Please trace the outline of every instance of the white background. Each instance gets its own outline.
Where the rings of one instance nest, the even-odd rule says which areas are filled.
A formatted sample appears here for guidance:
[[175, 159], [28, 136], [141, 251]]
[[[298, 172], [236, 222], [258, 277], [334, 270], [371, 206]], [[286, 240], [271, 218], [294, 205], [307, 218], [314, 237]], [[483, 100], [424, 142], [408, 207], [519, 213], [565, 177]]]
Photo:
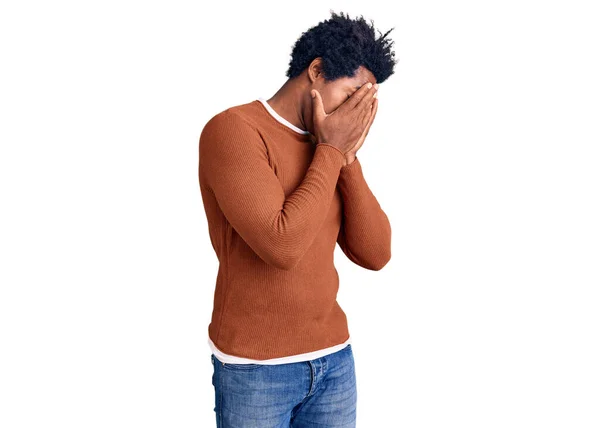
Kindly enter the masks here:
[[600, 427], [600, 149], [600, 16], [592, 1], [419, 1], [403, 2], [306, 1], [297, 3], [225, 2], [3, 2], [0, 11], [0, 140], [0, 425], [4, 427], [214, 427], [212, 368], [206, 339], [218, 262], [211, 247], [197, 179], [197, 148], [200, 131], [208, 119], [225, 108], [274, 94], [284, 82], [292, 45], [302, 32], [329, 17], [329, 9], [371, 19], [382, 34], [390, 28], [398, 63], [395, 74], [381, 85], [378, 115], [359, 154], [367, 181], [391, 220], [393, 232], [393, 260], [378, 273], [353, 265], [337, 247], [336, 265], [340, 274], [339, 302], [347, 313], [354, 349], [358, 387], [358, 427], [441, 428]]

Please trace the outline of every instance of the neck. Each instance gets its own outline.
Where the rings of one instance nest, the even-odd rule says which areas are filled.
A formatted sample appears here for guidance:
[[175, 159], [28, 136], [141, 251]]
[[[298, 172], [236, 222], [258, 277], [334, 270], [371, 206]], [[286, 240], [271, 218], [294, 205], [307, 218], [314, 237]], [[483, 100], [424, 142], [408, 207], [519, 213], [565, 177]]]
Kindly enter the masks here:
[[284, 84], [272, 97], [267, 100], [268, 104], [282, 117], [297, 127], [303, 130], [308, 130], [304, 118], [303, 111], [304, 113], [303, 97], [306, 92], [301, 86], [297, 79], [289, 79]]

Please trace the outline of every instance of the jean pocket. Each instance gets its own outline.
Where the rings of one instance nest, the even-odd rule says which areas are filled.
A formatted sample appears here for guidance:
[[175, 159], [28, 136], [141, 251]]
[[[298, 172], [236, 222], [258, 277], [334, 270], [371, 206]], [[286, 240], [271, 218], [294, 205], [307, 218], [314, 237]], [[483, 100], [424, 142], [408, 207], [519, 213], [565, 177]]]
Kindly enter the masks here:
[[264, 366], [263, 364], [251, 363], [246, 364], [244, 363], [239, 364], [237, 363], [229, 363], [219, 360], [214, 354], [210, 354], [214, 364], [218, 364], [222, 367], [228, 369], [234, 370], [245, 371], [257, 369]]
[[244, 364], [230, 363], [222, 363], [222, 368], [238, 371], [248, 371], [255, 370], [259, 368], [264, 366], [264, 365], [253, 363]]

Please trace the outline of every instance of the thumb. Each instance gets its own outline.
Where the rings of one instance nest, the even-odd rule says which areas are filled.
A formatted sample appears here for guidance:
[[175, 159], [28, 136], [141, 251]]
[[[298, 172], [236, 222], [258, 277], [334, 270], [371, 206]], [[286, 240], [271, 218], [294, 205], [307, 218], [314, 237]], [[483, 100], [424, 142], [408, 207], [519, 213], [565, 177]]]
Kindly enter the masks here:
[[324, 108], [322, 99], [320, 94], [318, 90], [311, 90], [312, 103], [313, 111], [313, 118], [315, 122], [320, 122], [326, 115]]

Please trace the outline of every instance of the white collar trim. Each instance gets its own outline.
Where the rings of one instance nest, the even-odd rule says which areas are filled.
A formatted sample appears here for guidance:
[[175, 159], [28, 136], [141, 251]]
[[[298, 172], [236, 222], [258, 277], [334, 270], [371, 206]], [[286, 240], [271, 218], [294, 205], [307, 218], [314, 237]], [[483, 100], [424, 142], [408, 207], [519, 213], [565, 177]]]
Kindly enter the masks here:
[[309, 134], [309, 131], [302, 130], [278, 114], [267, 102], [266, 98], [262, 97], [257, 98], [264, 106], [267, 110], [276, 120], [298, 133], [304, 135]]

